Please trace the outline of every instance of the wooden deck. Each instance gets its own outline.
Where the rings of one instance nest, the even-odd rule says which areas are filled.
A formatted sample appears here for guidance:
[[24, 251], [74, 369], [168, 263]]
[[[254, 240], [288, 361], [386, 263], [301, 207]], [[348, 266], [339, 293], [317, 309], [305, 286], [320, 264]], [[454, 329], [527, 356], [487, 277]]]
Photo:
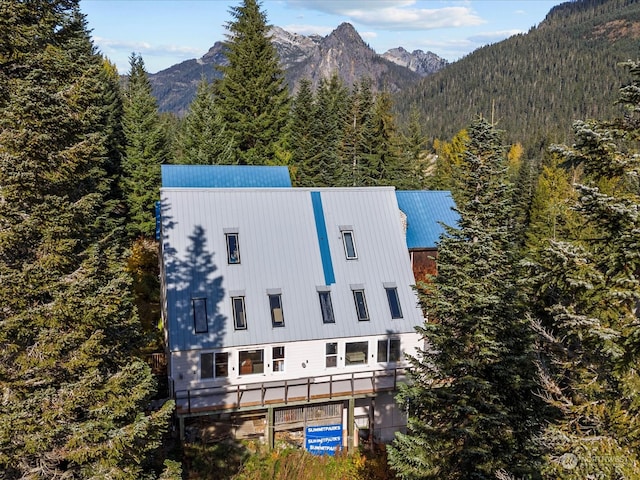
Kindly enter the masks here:
[[177, 414], [181, 416], [209, 413], [256, 409], [277, 406], [370, 396], [380, 392], [395, 391], [398, 383], [406, 382], [406, 368], [349, 373], [281, 381], [277, 381], [184, 390], [178, 390], [174, 392]]

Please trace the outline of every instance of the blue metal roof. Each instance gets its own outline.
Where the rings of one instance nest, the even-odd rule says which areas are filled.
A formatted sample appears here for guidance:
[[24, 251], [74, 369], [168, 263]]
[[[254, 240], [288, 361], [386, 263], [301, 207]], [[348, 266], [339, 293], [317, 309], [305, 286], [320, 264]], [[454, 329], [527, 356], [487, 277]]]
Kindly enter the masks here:
[[291, 180], [287, 166], [261, 166], [227, 165], [161, 165], [162, 188], [178, 188], [182, 187], [193, 188], [234, 188], [257, 187], [291, 187]]
[[435, 248], [444, 229], [440, 223], [451, 226], [456, 226], [459, 217], [458, 213], [453, 210], [455, 203], [449, 191], [395, 191], [399, 207], [407, 216], [407, 227], [406, 240], [408, 249], [429, 248]]

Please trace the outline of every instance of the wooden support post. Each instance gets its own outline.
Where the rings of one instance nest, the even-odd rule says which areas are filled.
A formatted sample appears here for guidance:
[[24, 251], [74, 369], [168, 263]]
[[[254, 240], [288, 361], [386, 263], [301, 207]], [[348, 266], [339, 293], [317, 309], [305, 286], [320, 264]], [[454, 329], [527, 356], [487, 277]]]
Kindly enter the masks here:
[[351, 453], [354, 449], [354, 438], [355, 416], [354, 412], [355, 408], [355, 400], [352, 396], [348, 401], [348, 405], [347, 426], [347, 444], [348, 452]]
[[329, 399], [332, 399], [333, 387], [333, 375], [330, 375], [329, 384]]
[[179, 425], [179, 434], [180, 442], [184, 442], [185, 438], [185, 424], [183, 415], [178, 417]]
[[265, 434], [267, 447], [270, 450], [274, 448], [275, 444], [275, 437], [274, 414], [274, 407], [268, 407], [266, 414], [267, 418]]
[[371, 398], [369, 413], [369, 439], [368, 437], [369, 444], [369, 448], [372, 452], [374, 449], [374, 435], [375, 413], [375, 397]]

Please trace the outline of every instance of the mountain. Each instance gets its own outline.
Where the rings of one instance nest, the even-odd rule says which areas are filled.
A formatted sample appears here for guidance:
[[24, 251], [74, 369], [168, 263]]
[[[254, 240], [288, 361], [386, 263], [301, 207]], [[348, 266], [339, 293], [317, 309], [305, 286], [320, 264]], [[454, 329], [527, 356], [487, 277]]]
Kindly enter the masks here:
[[[374, 90], [386, 89], [392, 92], [397, 92], [415, 83], [421, 78], [446, 67], [447, 61], [430, 52], [425, 53], [419, 50], [409, 53], [401, 47], [379, 55], [364, 42], [352, 25], [343, 23], [326, 37], [316, 35], [306, 36], [289, 32], [279, 27], [272, 27], [271, 34], [273, 43], [279, 55], [285, 78], [293, 93], [302, 79], [307, 77], [316, 87], [322, 78], [338, 73], [346, 85], [350, 86], [366, 75], [372, 79]], [[184, 115], [195, 94], [198, 84], [203, 77], [210, 81], [221, 76], [214, 66], [226, 64], [222, 42], [216, 42], [203, 57], [182, 62], [157, 73], [149, 75], [160, 111]]]
[[637, 59], [640, 36], [640, 2], [636, 0], [574, 0], [554, 7], [540, 24], [527, 32], [479, 49], [400, 92], [394, 99], [401, 122], [407, 120], [413, 108], [422, 114], [421, 126], [430, 137], [449, 140], [479, 115], [489, 118], [505, 131], [509, 141], [522, 143], [531, 155], [538, 155], [550, 143], [572, 143], [572, 123], [579, 119], [597, 118], [604, 119], [614, 118], [623, 113], [616, 103], [619, 88], [630, 80], [629, 73], [619, 64], [629, 59]]
[[373, 81], [373, 90], [380, 90], [384, 89], [395, 92], [403, 89], [419, 80], [420, 75], [406, 67], [390, 61], [379, 55], [364, 42], [352, 25], [343, 23], [326, 37], [321, 40], [305, 59], [289, 67], [286, 71], [287, 81], [294, 91], [300, 80], [304, 78], [310, 79], [315, 88], [322, 78], [328, 78], [334, 73], [338, 73], [345, 85], [349, 86], [357, 82], [364, 76], [369, 76]]
[[382, 57], [401, 66], [406, 67], [422, 76], [426, 76], [434, 73], [442, 69], [448, 65], [448, 62], [431, 52], [426, 53], [421, 50], [415, 50], [410, 53], [402, 47], [391, 49], [384, 53]]

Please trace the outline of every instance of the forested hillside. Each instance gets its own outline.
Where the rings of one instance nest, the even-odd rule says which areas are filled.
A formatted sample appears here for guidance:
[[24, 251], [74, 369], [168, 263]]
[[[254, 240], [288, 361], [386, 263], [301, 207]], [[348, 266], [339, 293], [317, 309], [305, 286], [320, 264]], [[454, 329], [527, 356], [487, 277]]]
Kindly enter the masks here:
[[[3, 480], [67, 478], [175, 479], [184, 478], [256, 478], [255, 471], [276, 478], [364, 478], [440, 479], [445, 478], [516, 479], [640, 478], [640, 373], [640, 255], [640, 65], [637, 48], [640, 35], [640, 2], [631, 0], [584, 0], [561, 4], [531, 31], [475, 52], [395, 99], [405, 127], [400, 129], [390, 92], [375, 92], [370, 78], [345, 85], [336, 74], [314, 86], [309, 79], [291, 96], [276, 51], [267, 36], [267, 17], [257, 0], [243, 0], [230, 10], [228, 61], [213, 84], [202, 81], [184, 119], [160, 116], [142, 57], [132, 54], [126, 82], [121, 82], [113, 65], [96, 51], [77, 0], [0, 0], [0, 476]], [[296, 187], [392, 185], [404, 189], [450, 189], [457, 203], [459, 224], [448, 226], [439, 244], [438, 275], [415, 287], [428, 318], [418, 330], [430, 347], [410, 358], [412, 383], [401, 388], [398, 400], [408, 414], [408, 430], [389, 445], [389, 461], [376, 449], [335, 458], [340, 465], [279, 450], [259, 456], [223, 454], [223, 470], [205, 450], [191, 444], [175, 450], [167, 438], [173, 409], [146, 360], [146, 353], [164, 351], [157, 331], [160, 297], [154, 203], [159, 196], [161, 163], [286, 165]], [[261, 62], [244, 63], [247, 52], [257, 53]]]
[[479, 49], [399, 94], [395, 98], [400, 117], [407, 118], [411, 110], [419, 110], [425, 133], [431, 138], [450, 139], [475, 116], [482, 115], [507, 132], [509, 140], [521, 142], [539, 153], [541, 145], [568, 140], [573, 121], [582, 118], [608, 117], [621, 112], [619, 106], [615, 105], [617, 88], [629, 79], [628, 71], [617, 66], [620, 62], [639, 57], [638, 40], [640, 36], [640, 3], [633, 0], [591, 0], [564, 3], [551, 10], [543, 22], [528, 32]]

